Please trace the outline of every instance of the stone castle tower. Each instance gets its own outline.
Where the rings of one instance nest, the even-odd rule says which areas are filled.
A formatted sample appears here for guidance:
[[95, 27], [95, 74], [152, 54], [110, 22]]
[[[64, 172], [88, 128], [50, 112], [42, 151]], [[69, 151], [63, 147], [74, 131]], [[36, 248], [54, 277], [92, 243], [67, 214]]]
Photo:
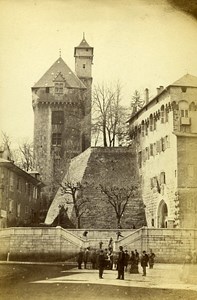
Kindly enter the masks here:
[[46, 184], [45, 193], [50, 202], [53, 197], [55, 192], [65, 173], [68, 163], [70, 159], [81, 153], [91, 145], [91, 104], [92, 72], [93, 48], [89, 46], [85, 39], [84, 35], [81, 43], [74, 48], [75, 66], [75, 73], [71, 70], [60, 56], [55, 62], [41, 78], [32, 88], [32, 104], [34, 112], [34, 151], [35, 167], [41, 175], [41, 180]]

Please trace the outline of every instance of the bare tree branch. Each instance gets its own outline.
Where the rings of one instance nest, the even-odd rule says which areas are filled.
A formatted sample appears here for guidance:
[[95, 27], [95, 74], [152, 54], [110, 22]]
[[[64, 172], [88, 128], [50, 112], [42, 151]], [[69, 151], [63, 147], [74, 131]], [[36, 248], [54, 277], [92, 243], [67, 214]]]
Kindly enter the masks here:
[[121, 219], [124, 212], [125, 211], [128, 204], [129, 200], [135, 193], [138, 188], [137, 185], [135, 185], [128, 187], [108, 186], [107, 186], [100, 184], [100, 188], [102, 193], [103, 193], [107, 196], [106, 200], [114, 209], [116, 215], [117, 221], [117, 225], [119, 228], [121, 220]]
[[[85, 186], [85, 184], [83, 185], [79, 182], [75, 182], [68, 180], [67, 180], [62, 184], [60, 184], [61, 190], [62, 195], [67, 195], [67, 194], [71, 195], [72, 199], [71, 201], [67, 200], [66, 201], [67, 204], [73, 204], [75, 214], [77, 221], [77, 228], [80, 228], [81, 226], [81, 217], [85, 212], [86, 210], [84, 205], [89, 201], [89, 199], [83, 197], [83, 190]], [[78, 195], [78, 191], [79, 193], [81, 195]]]

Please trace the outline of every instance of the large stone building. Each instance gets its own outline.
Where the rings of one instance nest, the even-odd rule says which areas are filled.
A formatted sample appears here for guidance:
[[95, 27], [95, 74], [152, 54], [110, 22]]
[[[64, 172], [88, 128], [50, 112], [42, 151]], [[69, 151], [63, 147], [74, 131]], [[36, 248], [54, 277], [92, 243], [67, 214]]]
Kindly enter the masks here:
[[93, 48], [89, 46], [84, 37], [81, 42], [74, 50], [75, 62], [75, 74], [71, 70], [60, 56], [55, 62], [41, 78], [32, 88], [32, 102], [34, 113], [34, 149], [35, 167], [41, 175], [41, 179], [46, 184], [45, 194], [49, 202], [52, 200], [57, 187], [65, 173], [66, 166], [69, 160], [89, 147], [91, 142], [91, 97], [92, 75]]
[[42, 207], [43, 209], [40, 194], [41, 196], [41, 188], [44, 186], [38, 178], [39, 174], [36, 172], [27, 173], [5, 157], [0, 157], [0, 228], [3, 228], [17, 226], [28, 226], [38, 225], [40, 222]]
[[175, 227], [190, 228], [197, 227], [197, 77], [187, 74], [175, 82], [164, 89], [162, 86], [158, 89], [158, 93], [153, 99], [149, 101], [148, 90], [146, 90], [146, 103], [144, 107], [131, 116], [129, 123], [132, 137], [135, 142], [138, 158], [138, 165], [141, 178], [142, 188], [142, 197], [146, 207], [146, 213], [147, 223], [150, 228], [152, 226], [161, 228], [170, 227]]

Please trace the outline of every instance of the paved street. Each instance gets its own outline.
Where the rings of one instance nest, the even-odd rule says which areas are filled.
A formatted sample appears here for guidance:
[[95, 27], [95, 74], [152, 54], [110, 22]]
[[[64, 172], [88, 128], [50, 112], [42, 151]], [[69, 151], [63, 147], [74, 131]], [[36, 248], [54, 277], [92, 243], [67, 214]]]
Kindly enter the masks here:
[[10, 263], [8, 264], [0, 264], [0, 299], [4, 300], [11, 299], [27, 300], [44, 299], [52, 300], [71, 299], [124, 299], [174, 299], [197, 299], [197, 266], [189, 265], [183, 266], [179, 265], [157, 264], [153, 270], [147, 270], [147, 277], [143, 277], [142, 274], [125, 274], [125, 280], [116, 280], [117, 274], [117, 270], [105, 270], [103, 279], [98, 279], [98, 270], [79, 270], [74, 267], [61, 264], [14, 264]]

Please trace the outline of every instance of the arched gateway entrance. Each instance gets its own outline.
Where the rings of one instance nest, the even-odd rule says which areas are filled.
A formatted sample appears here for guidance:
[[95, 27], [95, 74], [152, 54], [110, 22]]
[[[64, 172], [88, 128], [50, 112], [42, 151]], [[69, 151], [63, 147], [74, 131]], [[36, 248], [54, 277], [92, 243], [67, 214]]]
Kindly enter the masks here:
[[158, 228], [167, 228], [167, 221], [168, 213], [168, 209], [167, 205], [164, 200], [162, 200], [159, 205], [158, 208]]

